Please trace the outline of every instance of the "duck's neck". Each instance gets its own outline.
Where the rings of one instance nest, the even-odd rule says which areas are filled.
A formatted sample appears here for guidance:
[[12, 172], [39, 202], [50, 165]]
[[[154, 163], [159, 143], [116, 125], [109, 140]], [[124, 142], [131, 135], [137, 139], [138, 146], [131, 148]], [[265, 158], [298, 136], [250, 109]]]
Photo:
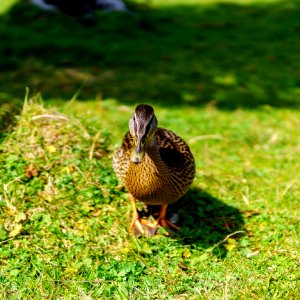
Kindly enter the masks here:
[[160, 155], [159, 150], [156, 139], [155, 138], [151, 141], [152, 142], [148, 144], [146, 148], [146, 155], [148, 155], [150, 160], [158, 167], [159, 166], [164, 166], [164, 164], [162, 160]]

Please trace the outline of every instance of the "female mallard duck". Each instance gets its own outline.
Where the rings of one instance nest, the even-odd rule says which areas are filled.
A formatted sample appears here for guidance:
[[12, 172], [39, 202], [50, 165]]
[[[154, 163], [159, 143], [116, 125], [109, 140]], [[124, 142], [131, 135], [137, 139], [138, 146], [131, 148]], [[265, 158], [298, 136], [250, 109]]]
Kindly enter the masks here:
[[[129, 131], [125, 136], [122, 144], [115, 154], [113, 160], [113, 167], [118, 177], [122, 180], [129, 192], [134, 212], [132, 222], [130, 228], [131, 233], [135, 231], [141, 234], [146, 234], [141, 223], [151, 228], [155, 228], [159, 225], [166, 228], [169, 226], [175, 228], [179, 228], [166, 219], [166, 211], [168, 204], [176, 201], [186, 193], [194, 178], [195, 174], [195, 165], [193, 156], [188, 146], [184, 140], [169, 130], [157, 127], [157, 120], [152, 107], [144, 104], [140, 104], [136, 108], [129, 121]], [[161, 205], [160, 213], [158, 218], [153, 224], [140, 219], [135, 203], [136, 199], [141, 201], [149, 205]]]

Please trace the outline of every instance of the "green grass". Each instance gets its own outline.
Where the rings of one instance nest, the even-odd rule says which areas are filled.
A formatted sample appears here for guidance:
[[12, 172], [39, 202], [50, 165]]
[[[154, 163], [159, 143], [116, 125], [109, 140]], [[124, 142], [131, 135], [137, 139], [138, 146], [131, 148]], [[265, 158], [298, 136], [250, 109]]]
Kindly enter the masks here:
[[140, 101], [145, 102], [153, 99], [161, 105], [205, 105], [210, 102], [223, 109], [233, 109], [241, 107], [254, 108], [265, 104], [280, 107], [299, 107], [300, 99], [299, 93], [300, 43], [298, 38], [300, 5], [298, 1], [291, 0], [277, 1], [200, 1], [192, 1], [189, 5], [184, 1], [168, 1], [168, 5], [163, 5], [164, 1], [154, 1], [153, 6], [147, 6], [144, 1], [132, 6], [133, 16], [97, 13], [92, 26], [85, 26], [80, 21], [57, 14], [43, 12], [23, 2], [15, 4], [6, 14], [0, 15], [0, 39], [6, 42], [0, 44], [0, 85], [4, 87], [0, 94], [0, 102], [10, 99], [19, 102], [24, 93], [24, 86], [29, 86], [33, 93], [42, 92], [44, 99], [70, 99], [79, 86], [83, 86], [79, 97], [85, 100], [92, 99], [96, 96], [104, 98], [115, 98], [121, 103], [131, 104]]
[[[299, 135], [300, 121], [298, 81], [300, 54], [297, 35], [300, 4], [296, 1], [177, 1], [131, 4], [137, 15], [131, 16], [97, 14], [94, 26], [86, 27], [76, 20], [41, 12], [24, 3], [18, 3], [0, 17], [0, 37], [7, 43], [0, 43], [1, 83], [0, 190], [0, 296], [5, 299], [300, 299], [300, 294], [300, 233]], [[131, 210], [126, 191], [120, 187], [111, 165], [112, 153], [120, 143], [135, 104], [145, 102], [154, 105], [159, 124], [176, 132], [188, 142], [194, 154], [197, 166], [196, 177], [191, 189], [183, 199], [169, 207], [169, 215], [178, 214], [181, 230], [170, 237], [165, 236], [163, 230], [153, 238], [132, 238], [128, 232]], [[30, 86], [31, 94], [42, 91], [44, 101], [38, 96], [23, 100], [25, 86]], [[76, 100], [70, 100], [84, 81]]]
[[[178, 212], [180, 217], [181, 231], [169, 238], [162, 234], [150, 239], [144, 238], [134, 239], [127, 233], [130, 220], [130, 207], [125, 192], [117, 188], [117, 181], [111, 167], [112, 146], [119, 142], [129, 116], [133, 107], [121, 106], [112, 101], [68, 103], [60, 108], [61, 113], [68, 113], [67, 120], [41, 117], [46, 114], [61, 117], [51, 109], [46, 110], [40, 103], [27, 103], [14, 131], [9, 134], [2, 144], [1, 164], [1, 249], [0, 253], [2, 296], [9, 298], [76, 298], [80, 297], [126, 299], [224, 299], [249, 299], [297, 299], [299, 295], [299, 187], [298, 176], [290, 170], [299, 168], [297, 134], [294, 129], [299, 126], [299, 113], [287, 110], [265, 109], [250, 111], [223, 112], [212, 108], [184, 108], [184, 114], [189, 115], [188, 119], [182, 117], [182, 108], [168, 109], [156, 106], [157, 115], [162, 126], [171, 128], [183, 136], [189, 141], [197, 162], [197, 177], [190, 192], [181, 201], [170, 208], [170, 212]], [[242, 229], [244, 234], [234, 234]]]

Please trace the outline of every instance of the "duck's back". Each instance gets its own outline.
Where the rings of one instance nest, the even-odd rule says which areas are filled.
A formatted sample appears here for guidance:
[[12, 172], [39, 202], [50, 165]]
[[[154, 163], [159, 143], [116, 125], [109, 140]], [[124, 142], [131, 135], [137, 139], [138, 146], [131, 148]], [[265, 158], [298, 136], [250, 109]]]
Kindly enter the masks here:
[[158, 128], [156, 133], [156, 137], [157, 143], [159, 147], [159, 151], [162, 161], [167, 165], [169, 169], [172, 173], [175, 179], [176, 176], [178, 180], [182, 182], [182, 185], [190, 185], [194, 178], [195, 174], [195, 166], [194, 159], [189, 147], [185, 141], [180, 137], [170, 130], [162, 128]]

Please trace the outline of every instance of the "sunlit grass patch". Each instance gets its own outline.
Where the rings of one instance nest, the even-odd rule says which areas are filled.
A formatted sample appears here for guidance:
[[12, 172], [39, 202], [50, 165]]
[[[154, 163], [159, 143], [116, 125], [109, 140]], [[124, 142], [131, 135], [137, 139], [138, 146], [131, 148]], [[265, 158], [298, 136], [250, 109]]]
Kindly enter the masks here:
[[[57, 197], [59, 193], [58, 188], [53, 184], [63, 187], [75, 179], [79, 182], [85, 182], [87, 178], [84, 172], [89, 170], [81, 170], [84, 161], [91, 160], [90, 170], [98, 159], [101, 162], [101, 158], [107, 154], [108, 148], [107, 136], [104, 131], [97, 132], [90, 128], [85, 128], [83, 124], [74, 118], [65, 116], [50, 108], [46, 109], [41, 103], [29, 101], [26, 101], [21, 114], [18, 118], [16, 126], [14, 130], [2, 144], [2, 157], [6, 164], [2, 166], [3, 170], [2, 181], [7, 182], [5, 186], [13, 185], [24, 180], [30, 185], [42, 187], [44, 189], [36, 189], [35, 193], [31, 192], [33, 198], [39, 195], [50, 201]], [[15, 199], [13, 195], [9, 196], [7, 195], [7, 203], [11, 203], [13, 208], [13, 202], [8, 199]], [[24, 190], [23, 197], [26, 199], [28, 193]]]
[[1, 191], [0, 242], [0, 281], [4, 296], [62, 298], [70, 296], [110, 299], [168, 299], [188, 297], [192, 299], [222, 299], [227, 295], [241, 299], [254, 295], [258, 295], [255, 299], [277, 295], [287, 299], [299, 296], [297, 281], [299, 277], [296, 266], [298, 259], [296, 249], [299, 242], [299, 220], [297, 216], [299, 185], [295, 176], [289, 170], [298, 165], [295, 155], [298, 148], [294, 129], [299, 121], [297, 112], [275, 110], [268, 107], [255, 111], [239, 110], [231, 112], [221, 111], [211, 106], [205, 108], [177, 107], [167, 108], [154, 105], [160, 126], [172, 129], [186, 139], [195, 155], [197, 166], [196, 180], [187, 196], [169, 209], [169, 213], [178, 213], [181, 230], [169, 238], [161, 234], [149, 239], [145, 238], [133, 239], [128, 233], [130, 218], [130, 209], [125, 190], [118, 188], [118, 182], [112, 170], [111, 161], [112, 152], [127, 129], [127, 123], [133, 107], [124, 105], [120, 106], [113, 100], [63, 103], [57, 108], [45, 106], [41, 101], [26, 101], [13, 130], [6, 136], [1, 145], [0, 187]]
[[[22, 112], [13, 131], [7, 137], [1, 146], [1, 158], [0, 175], [1, 179], [0, 194], [1, 215], [0, 220], [0, 237], [2, 246], [0, 251], [1, 269], [1, 276], [8, 278], [23, 278], [23, 273], [35, 274], [48, 281], [50, 286], [54, 286], [56, 277], [71, 278], [80, 271], [81, 266], [91, 264], [90, 255], [101, 255], [106, 248], [119, 243], [113, 237], [107, 238], [107, 228], [112, 232], [122, 230], [118, 225], [118, 218], [111, 218], [117, 211], [110, 206], [111, 198], [111, 190], [116, 188], [116, 180], [111, 171], [110, 160], [108, 156], [109, 140], [104, 129], [87, 127], [74, 117], [64, 115], [51, 108], [46, 108], [41, 102], [29, 100], [25, 102]], [[113, 206], [118, 206], [123, 201], [121, 196], [119, 201], [115, 202]], [[82, 257], [82, 262], [78, 263], [78, 257]], [[77, 259], [73, 260], [76, 252]], [[114, 194], [119, 194], [117, 189]], [[27, 265], [29, 259], [31, 263]]]
[[9, 10], [9, 8], [15, 4], [18, 0], [3, 0], [1, 1], [0, 10], [0, 15], [4, 13], [8, 10]]

